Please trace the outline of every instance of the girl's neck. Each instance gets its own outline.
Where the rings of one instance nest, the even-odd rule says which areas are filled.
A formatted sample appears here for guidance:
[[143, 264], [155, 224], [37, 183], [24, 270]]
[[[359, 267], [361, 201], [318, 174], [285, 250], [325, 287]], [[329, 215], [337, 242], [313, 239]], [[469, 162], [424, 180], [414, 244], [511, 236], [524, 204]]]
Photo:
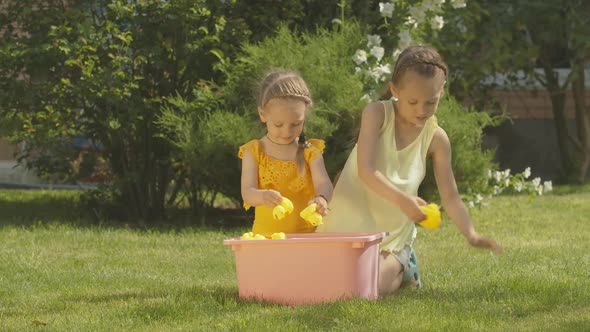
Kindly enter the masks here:
[[264, 150], [267, 155], [275, 159], [287, 161], [291, 161], [296, 159], [296, 153], [298, 148], [296, 140], [290, 143], [280, 143], [274, 142], [266, 135], [260, 140], [262, 141]]
[[399, 114], [397, 110], [394, 105], [394, 114], [395, 112], [394, 120], [394, 124], [396, 129], [400, 129], [405, 131], [409, 131], [420, 130], [420, 128], [404, 119]]
[[273, 144], [279, 146], [290, 146], [294, 144], [296, 144], [296, 140], [293, 141], [289, 143], [279, 143], [274, 141], [266, 134], [265, 136], [268, 141]]

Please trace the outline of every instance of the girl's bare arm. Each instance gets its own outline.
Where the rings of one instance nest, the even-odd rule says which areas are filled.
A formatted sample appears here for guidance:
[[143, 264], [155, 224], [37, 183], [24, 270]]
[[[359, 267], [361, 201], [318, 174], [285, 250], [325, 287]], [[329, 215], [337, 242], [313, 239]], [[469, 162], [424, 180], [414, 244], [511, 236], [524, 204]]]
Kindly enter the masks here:
[[485, 238], [478, 235], [473, 226], [471, 219], [463, 202], [460, 197], [452, 168], [451, 159], [452, 153], [449, 138], [442, 128], [438, 128], [433, 137], [429, 150], [433, 160], [433, 167], [437, 185], [444, 208], [451, 219], [472, 246], [491, 249], [497, 254], [501, 254], [501, 247], [492, 239]]
[[243, 201], [248, 205], [253, 206], [265, 205], [272, 207], [282, 202], [282, 196], [277, 191], [264, 189], [262, 190], [258, 188], [258, 166], [253, 156], [248, 151], [244, 151], [242, 159], [241, 188], [241, 193]]

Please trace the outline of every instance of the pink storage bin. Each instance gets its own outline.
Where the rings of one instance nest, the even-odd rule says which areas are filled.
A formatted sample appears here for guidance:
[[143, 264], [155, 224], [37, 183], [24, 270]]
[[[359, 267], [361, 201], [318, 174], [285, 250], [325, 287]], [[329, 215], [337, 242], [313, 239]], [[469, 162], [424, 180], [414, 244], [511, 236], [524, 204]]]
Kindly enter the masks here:
[[237, 280], [240, 298], [252, 299], [289, 305], [312, 304], [357, 297], [361, 298], [374, 299], [378, 298], [378, 266], [379, 244], [387, 233], [379, 232], [377, 233], [325, 233], [287, 234], [287, 239], [279, 240], [243, 240], [236, 238], [224, 240], [224, 245], [230, 246], [235, 255]]

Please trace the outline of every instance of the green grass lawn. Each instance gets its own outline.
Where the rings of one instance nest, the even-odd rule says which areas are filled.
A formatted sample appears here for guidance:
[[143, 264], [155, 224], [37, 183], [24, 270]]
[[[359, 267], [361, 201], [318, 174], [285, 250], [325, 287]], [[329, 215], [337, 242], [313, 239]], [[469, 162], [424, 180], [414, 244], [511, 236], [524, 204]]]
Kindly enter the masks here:
[[290, 307], [241, 301], [237, 296], [233, 252], [222, 244], [222, 239], [241, 234], [245, 229], [216, 230], [212, 229], [139, 230], [122, 227], [99, 227], [83, 220], [73, 207], [78, 199], [76, 192], [0, 191], [0, 330], [74, 330], [78, 331], [97, 330], [230, 330], [273, 331], [294, 330], [395, 331], [590, 331], [590, 193], [567, 189], [558, 195], [540, 197], [531, 201], [524, 197], [502, 197], [493, 199], [488, 207], [472, 213], [478, 231], [496, 238], [505, 248], [504, 254], [499, 257], [469, 247], [455, 228], [446, 221], [441, 230], [432, 232], [421, 230], [416, 244], [424, 286], [420, 291], [405, 289], [396, 295], [375, 301], [355, 300], [312, 306]]

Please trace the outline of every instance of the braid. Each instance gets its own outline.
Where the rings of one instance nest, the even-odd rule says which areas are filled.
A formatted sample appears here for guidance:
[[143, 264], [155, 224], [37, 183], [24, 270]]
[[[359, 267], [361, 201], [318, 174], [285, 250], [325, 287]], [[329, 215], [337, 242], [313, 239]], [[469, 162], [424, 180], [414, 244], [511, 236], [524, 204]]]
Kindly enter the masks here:
[[418, 73], [427, 77], [431, 77], [435, 75], [437, 68], [443, 71], [445, 77], [448, 76], [448, 67], [438, 52], [432, 47], [422, 45], [412, 46], [405, 49], [399, 56], [394, 68], [391, 81], [398, 83], [400, 78], [406, 71], [411, 69], [416, 71]]
[[[421, 75], [429, 78], [435, 76], [437, 69], [441, 70], [447, 78], [448, 74], [448, 67], [436, 49], [429, 46], [419, 45], [415, 45], [404, 49], [400, 55], [399, 55], [394, 67], [391, 79], [392, 82], [398, 85], [405, 72], [412, 70]], [[382, 100], [387, 100], [392, 98], [392, 94], [388, 86], [379, 99]]]
[[[272, 98], [293, 98], [304, 102], [308, 111], [312, 105], [311, 95], [307, 85], [301, 76], [294, 72], [283, 70], [276, 70], [269, 73], [262, 82], [258, 99], [258, 107], [263, 108]], [[305, 175], [305, 165], [304, 150], [311, 145], [307, 141], [302, 130], [298, 140], [298, 146], [296, 156], [297, 171], [300, 176]]]
[[296, 158], [297, 167], [297, 171], [300, 176], [303, 176], [305, 173], [305, 168], [304, 149], [309, 147], [312, 145], [306, 140], [305, 136], [304, 131], [302, 131], [299, 137], [298, 142], [298, 148]]
[[297, 74], [293, 72], [281, 70], [272, 72], [263, 80], [258, 102], [259, 107], [264, 107], [269, 100], [275, 98], [295, 98], [303, 101], [308, 107], [312, 105], [312, 99], [308, 88], [304, 80]]
[[407, 69], [421, 65], [428, 65], [433, 67], [437, 67], [442, 70], [446, 77], [447, 75], [447, 71], [448, 71], [447, 67], [442, 65], [441, 63], [424, 58], [420, 57], [412, 61], [407, 64], [406, 67]]
[[309, 147], [309, 142], [306, 140], [304, 132], [302, 131], [299, 137], [298, 144], [304, 148]]

